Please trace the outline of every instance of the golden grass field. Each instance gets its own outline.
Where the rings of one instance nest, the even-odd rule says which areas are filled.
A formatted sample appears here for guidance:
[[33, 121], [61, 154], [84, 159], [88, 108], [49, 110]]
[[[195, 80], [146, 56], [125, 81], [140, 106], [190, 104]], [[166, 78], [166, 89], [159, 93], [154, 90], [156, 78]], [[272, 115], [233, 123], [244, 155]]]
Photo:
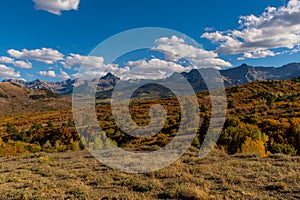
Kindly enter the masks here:
[[300, 199], [300, 157], [290, 157], [279, 153], [268, 157], [261, 157], [257, 155], [240, 155], [230, 156], [217, 149], [201, 160], [197, 156], [197, 149], [191, 148], [185, 155], [168, 167], [151, 173], [141, 174], [128, 174], [111, 169], [103, 165], [86, 151], [58, 153], [41, 153], [25, 156], [0, 158], [0, 199], [115, 199]]

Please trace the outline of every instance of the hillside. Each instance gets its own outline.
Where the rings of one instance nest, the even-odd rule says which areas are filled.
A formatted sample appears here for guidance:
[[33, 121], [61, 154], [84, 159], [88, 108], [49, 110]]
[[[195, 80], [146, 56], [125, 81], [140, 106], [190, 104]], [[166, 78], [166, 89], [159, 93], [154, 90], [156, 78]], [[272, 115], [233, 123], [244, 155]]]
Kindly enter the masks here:
[[[250, 151], [265, 155], [272, 153], [282, 153], [290, 155], [300, 155], [300, 78], [296, 78], [291, 80], [267, 81], [257, 81], [243, 85], [226, 88], [227, 98], [227, 118], [217, 146], [229, 154], [233, 154]], [[3, 84], [10, 89], [11, 93], [6, 93], [2, 90], [3, 95], [2, 99], [8, 104], [9, 99], [13, 99], [13, 104], [16, 104], [15, 108], [9, 107], [5, 108], [6, 113], [16, 113], [16, 107], [21, 113], [7, 117], [2, 115], [0, 126], [0, 134], [8, 141], [8, 139], [25, 141], [31, 144], [39, 144], [42, 148], [49, 141], [51, 145], [50, 151], [64, 151], [68, 149], [78, 149], [86, 147], [91, 148], [95, 147], [91, 130], [87, 129], [83, 145], [82, 141], [77, 141], [78, 137], [72, 118], [72, 114], [70, 108], [70, 97], [53, 97], [41, 90], [42, 98], [30, 99], [31, 94], [27, 98], [32, 105], [40, 105], [37, 107], [31, 107], [25, 104], [18, 104], [26, 99], [27, 89], [10, 84]], [[97, 117], [101, 127], [106, 133], [108, 137], [122, 147], [139, 147], [143, 148], [149, 146], [155, 149], [166, 145], [176, 134], [180, 125], [181, 116], [179, 103], [176, 98], [172, 98], [154, 99], [148, 99], [142, 100], [138, 98], [132, 100], [130, 110], [133, 120], [140, 126], [146, 125], [150, 122], [148, 114], [149, 108], [155, 104], [159, 104], [163, 105], [167, 112], [167, 119], [163, 129], [153, 137], [137, 138], [128, 135], [119, 129], [112, 115], [109, 101], [99, 101], [96, 105]], [[200, 107], [201, 124], [199, 125], [198, 136], [194, 141], [193, 145], [197, 147], [201, 146], [209, 124], [210, 114], [210, 100], [207, 92], [198, 93], [198, 100]], [[146, 94], [149, 96], [157, 95], [157, 90], [151, 90]], [[56, 141], [61, 137], [61, 146], [57, 149]], [[136, 94], [143, 94], [146, 90], [142, 88], [142, 92]], [[254, 145], [255, 149], [249, 150], [249, 147]], [[56, 106], [49, 108], [48, 104]], [[12, 89], [17, 90], [12, 93]], [[27, 111], [31, 108], [30, 112]]]
[[10, 115], [14, 115], [28, 113], [44, 112], [49, 111], [70, 109], [71, 105], [71, 97], [63, 97], [56, 94], [48, 90], [43, 88], [39, 89], [31, 89], [25, 88], [14, 83], [0, 83], [0, 102], [1, 106], [0, 113], [1, 116]]
[[[256, 81], [243, 85], [226, 88], [227, 100], [227, 118], [218, 145], [230, 154], [234, 154], [243, 151], [242, 145], [246, 150], [246, 145], [258, 145], [254, 148], [261, 148], [261, 154], [276, 153], [283, 153], [291, 155], [300, 154], [300, 78], [296, 78], [291, 80], [280, 80]], [[135, 146], [152, 145], [163, 146], [169, 142], [165, 135], [174, 136], [177, 132], [180, 125], [180, 109], [178, 101], [174, 98], [166, 99], [155, 99], [143, 100], [137, 99], [132, 101], [131, 114], [134, 121], [140, 125], [147, 125], [149, 122], [148, 111], [151, 105], [160, 104], [164, 106], [168, 114], [167, 122], [163, 129], [157, 134], [155, 139], [146, 138], [136, 139], [128, 137], [120, 130], [115, 123], [108, 103], [101, 103], [97, 104], [98, 118], [103, 129], [108, 131], [107, 135], [117, 142], [121, 146], [131, 145]], [[193, 145], [200, 146], [208, 127], [210, 115], [210, 100], [207, 92], [198, 93], [198, 100], [200, 104], [200, 114], [202, 121], [198, 131], [199, 136], [198, 140]], [[153, 95], [150, 90], [148, 96], [157, 95], [155, 90]], [[247, 139], [249, 144], [246, 144]]]

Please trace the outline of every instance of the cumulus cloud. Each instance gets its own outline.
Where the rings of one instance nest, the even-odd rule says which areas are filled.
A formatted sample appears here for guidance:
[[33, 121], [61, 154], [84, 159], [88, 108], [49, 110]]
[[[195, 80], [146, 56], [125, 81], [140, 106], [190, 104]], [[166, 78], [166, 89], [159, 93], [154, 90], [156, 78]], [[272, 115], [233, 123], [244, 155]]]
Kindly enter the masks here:
[[70, 56], [66, 57], [61, 63], [66, 69], [79, 68], [79, 70], [74, 74], [73, 75], [74, 78], [79, 78], [87, 80], [91, 80], [97, 78], [99, 78], [105, 75], [109, 72], [119, 77], [129, 69], [123, 68], [119, 68], [119, 65], [115, 64], [106, 64], [104, 63], [104, 59], [103, 57], [93, 56], [85, 56], [77, 54], [70, 54]]
[[103, 57], [91, 56], [84, 56], [77, 54], [71, 54], [70, 56], [66, 57], [64, 61], [60, 63], [66, 68], [69, 69], [76, 66], [79, 67], [80, 65], [79, 71], [73, 75], [75, 78], [79, 78], [87, 80], [91, 80], [95, 78], [99, 78], [103, 76], [107, 73], [106, 70], [108, 66], [104, 64], [104, 59]]
[[186, 68], [180, 65], [173, 62], [169, 62], [164, 60], [156, 59], [158, 58], [154, 58], [148, 61], [145, 60], [129, 61], [124, 69], [128, 69], [121, 74], [121, 79], [125, 80], [134, 79], [152, 79], [152, 80], [165, 78], [175, 72], [182, 72], [186, 70]]
[[14, 64], [13, 65], [16, 67], [26, 69], [31, 69], [32, 67], [32, 63], [23, 61], [16, 61], [12, 63]]
[[218, 54], [212, 51], [207, 51], [201, 48], [186, 44], [184, 39], [180, 38], [176, 36], [172, 36], [171, 38], [164, 37], [156, 40], [156, 42], [157, 46], [153, 49], [156, 49], [160, 51], [164, 51], [166, 55], [166, 59], [169, 61], [177, 62], [179, 59], [184, 58], [188, 60], [193, 64], [195, 68], [219, 68], [225, 66], [230, 67], [231, 65], [230, 63], [219, 58], [218, 59]]
[[21, 72], [15, 72], [14, 68], [8, 67], [4, 65], [0, 64], [0, 78], [5, 78], [3, 79], [12, 78], [19, 78], [21, 76], [20, 73]]
[[236, 58], [239, 60], [243, 60], [247, 58], [264, 58], [268, 56], [274, 56], [278, 54], [279, 53], [274, 53], [273, 51], [267, 50], [259, 50], [257, 51], [244, 53], [243, 56]]
[[[166, 60], [162, 60], [157, 58], [153, 58], [148, 61], [144, 59], [133, 61], [129, 61], [123, 68], [115, 64], [104, 64], [104, 57], [84, 56], [76, 54], [72, 54], [64, 59], [61, 63], [65, 68], [69, 69], [80, 66], [79, 71], [73, 75], [73, 77], [91, 80], [97, 78], [104, 76], [108, 72], [109, 72], [119, 77], [123, 80], [136, 79], [162, 79], [167, 77], [176, 72], [180, 73], [185, 71], [189, 71], [193, 68], [219, 68], [225, 66], [231, 66], [230, 63], [218, 58], [218, 54], [212, 51], [207, 51], [201, 48], [186, 44], [185, 40], [176, 36], [173, 36], [169, 38], [165, 37], [157, 39], [153, 48], [153, 50], [157, 50], [162, 52], [165, 54]], [[182, 58], [186, 59], [193, 65], [185, 66], [181, 65], [180, 62]]]
[[130, 70], [131, 69], [127, 66], [123, 67], [119, 67], [119, 65], [117, 64], [108, 64], [110, 65], [106, 65], [106, 71], [105, 69], [106, 74], [108, 72], [115, 75], [116, 76], [120, 78], [122, 78], [122, 75], [128, 73]]
[[61, 15], [61, 11], [78, 10], [78, 5], [79, 7], [80, 0], [33, 0], [33, 1], [35, 4], [35, 8], [39, 10], [44, 10], [56, 15]]
[[[230, 63], [218, 58], [218, 54], [212, 51], [207, 51], [201, 48], [186, 44], [184, 39], [173, 36], [169, 38], [165, 37], [156, 39], [154, 49], [161, 51], [165, 53], [166, 60], [164, 60], [153, 58], [149, 61], [145, 60], [130, 61], [123, 67], [121, 67], [117, 64], [105, 64], [103, 56], [86, 56], [73, 53], [66, 57], [58, 51], [50, 48], [44, 48], [32, 50], [23, 49], [21, 51], [13, 49], [7, 51], [10, 56], [20, 60], [16, 61], [8, 57], [0, 57], [0, 60], [14, 64], [15, 67], [27, 69], [32, 68], [31, 60], [42, 62], [48, 64], [53, 64], [58, 61], [64, 68], [69, 69], [76, 70], [77, 72], [71, 76], [61, 68], [57, 74], [52, 68], [48, 68], [48, 71], [40, 71], [36, 73], [42, 76], [62, 79], [77, 78], [90, 80], [104, 76], [109, 72], [119, 77], [124, 80], [133, 79], [163, 79], [175, 72], [181, 73], [182, 72], [191, 70], [193, 68], [218, 68], [224, 66], [231, 66]], [[181, 63], [182, 59], [183, 58], [187, 59], [191, 65], [187, 66]]]
[[26, 69], [31, 69], [32, 67], [32, 63], [23, 61], [16, 61], [12, 58], [4, 56], [1, 56], [0, 59], [0, 63], [12, 64], [16, 67]]
[[270, 7], [266, 8], [264, 12], [259, 16], [251, 15], [245, 16], [241, 16], [239, 20], [240, 27], [234, 30], [209, 32], [203, 34], [201, 37], [209, 40], [219, 45], [217, 52], [221, 52], [225, 54], [245, 54], [238, 59], [249, 58], [262, 58], [268, 56], [274, 56], [277, 54], [273, 52], [276, 49], [286, 48], [292, 50], [300, 44], [300, 25], [299, 21], [300, 17], [300, 0], [290, 0], [287, 5], [278, 8]]
[[61, 69], [60, 70], [60, 74], [57, 75], [57, 77], [63, 80], [66, 80], [71, 78], [71, 76], [66, 72]]
[[11, 49], [7, 51], [9, 55], [15, 58], [20, 59], [24, 59], [33, 60], [45, 63], [46, 64], [52, 64], [57, 61], [62, 60], [63, 60], [64, 55], [59, 52], [59, 51], [49, 48], [42, 48], [40, 49], [30, 50], [24, 49], [21, 51]]
[[55, 78], [56, 76], [56, 75], [55, 71], [51, 70], [47, 71], [39, 71], [38, 74], [45, 77]]
[[4, 56], [1, 56], [0, 59], [0, 63], [4, 63], [8, 64], [9, 63], [13, 63], [14, 61], [14, 59]]
[[75, 66], [79, 67], [77, 66], [83, 65], [80, 67], [89, 68], [93, 68], [100, 69], [100, 70], [105, 68], [104, 62], [104, 58], [103, 57], [91, 56], [84, 56], [77, 54], [70, 54], [70, 56], [67, 56], [61, 64], [67, 69], [70, 69]]

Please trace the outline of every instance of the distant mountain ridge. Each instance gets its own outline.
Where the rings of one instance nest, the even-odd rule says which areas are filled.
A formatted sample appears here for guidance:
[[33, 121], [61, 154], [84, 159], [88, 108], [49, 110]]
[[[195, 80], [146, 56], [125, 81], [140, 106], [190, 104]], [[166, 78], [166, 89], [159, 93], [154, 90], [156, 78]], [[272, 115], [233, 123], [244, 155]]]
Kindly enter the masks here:
[[260, 67], [262, 66], [255, 67], [244, 64], [238, 67], [220, 71], [221, 74], [224, 78], [225, 82], [230, 85], [234, 86], [242, 84], [245, 84], [253, 81], [262, 80], [286, 80], [298, 77], [300, 76], [300, 63], [289, 63], [291, 64], [284, 65], [281, 67]]
[[[285, 65], [281, 67], [268, 67], [256, 66], [256, 67], [243, 64], [237, 67], [224, 70], [219, 70], [224, 80], [225, 87], [240, 85], [259, 80], [286, 80], [298, 77], [300, 76], [300, 63], [291, 63]], [[64, 81], [56, 82], [47, 82], [38, 79], [30, 82], [27, 82], [23, 80], [13, 79], [7, 79], [2, 82], [10, 82], [21, 86], [26, 88], [35, 89], [47, 89], [53, 92], [62, 95], [72, 94], [73, 87], [77, 80], [73, 80], [69, 79]], [[197, 70], [192, 70], [189, 72], [183, 72], [182, 74], [190, 83], [196, 92], [200, 92], [207, 89], [206, 88], [205, 82]], [[101, 78], [98, 83], [97, 91], [101, 93], [102, 92], [112, 91], [114, 87], [120, 79], [109, 72], [108, 74]], [[165, 79], [169, 80], [177, 76], [172, 76]]]
[[65, 86], [64, 82], [72, 81], [70, 80], [58, 82], [48, 82], [38, 79], [37, 79], [33, 81], [27, 82], [23, 80], [15, 79], [6, 79], [1, 82], [7, 82], [16, 84], [29, 89], [36, 89], [34, 90], [43, 89], [47, 89], [51, 91], [59, 94], [58, 89], [60, 89], [64, 86]]
[[[27, 82], [23, 80], [15, 79], [6, 79], [1, 82], [7, 82], [11, 83], [16, 84], [25, 88], [38, 90], [39, 89], [46, 89], [54, 93], [61, 95], [67, 95], [72, 93], [73, 91], [74, 84], [77, 82], [83, 81], [84, 80], [74, 79], [70, 79], [62, 81], [52, 82], [48, 82], [38, 79], [37, 79], [33, 81]], [[101, 78], [98, 83], [98, 88], [97, 88], [99, 92], [104, 91], [111, 90], [120, 79], [110, 73], [108, 73], [108, 74]]]

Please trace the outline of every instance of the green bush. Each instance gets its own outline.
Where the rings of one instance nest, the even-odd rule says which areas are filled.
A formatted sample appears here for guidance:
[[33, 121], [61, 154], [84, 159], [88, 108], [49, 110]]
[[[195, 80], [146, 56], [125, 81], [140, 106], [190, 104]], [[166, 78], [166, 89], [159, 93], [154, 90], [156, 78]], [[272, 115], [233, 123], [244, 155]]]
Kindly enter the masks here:
[[35, 153], [40, 152], [42, 148], [41, 147], [39, 144], [26, 144], [24, 148], [28, 151], [32, 153]]
[[289, 144], [282, 144], [276, 143], [272, 145], [271, 150], [272, 153], [280, 153], [290, 155], [296, 155], [297, 153], [297, 152], [293, 146]]
[[10, 156], [25, 155], [31, 153], [35, 153], [41, 151], [41, 147], [37, 144], [30, 144], [25, 142], [19, 141], [12, 141], [10, 140], [6, 143], [4, 143], [1, 139], [0, 142], [0, 156]]
[[201, 144], [200, 145], [200, 141], [198, 137], [195, 137], [192, 143], [192, 147], [193, 146], [197, 148], [200, 148]]

